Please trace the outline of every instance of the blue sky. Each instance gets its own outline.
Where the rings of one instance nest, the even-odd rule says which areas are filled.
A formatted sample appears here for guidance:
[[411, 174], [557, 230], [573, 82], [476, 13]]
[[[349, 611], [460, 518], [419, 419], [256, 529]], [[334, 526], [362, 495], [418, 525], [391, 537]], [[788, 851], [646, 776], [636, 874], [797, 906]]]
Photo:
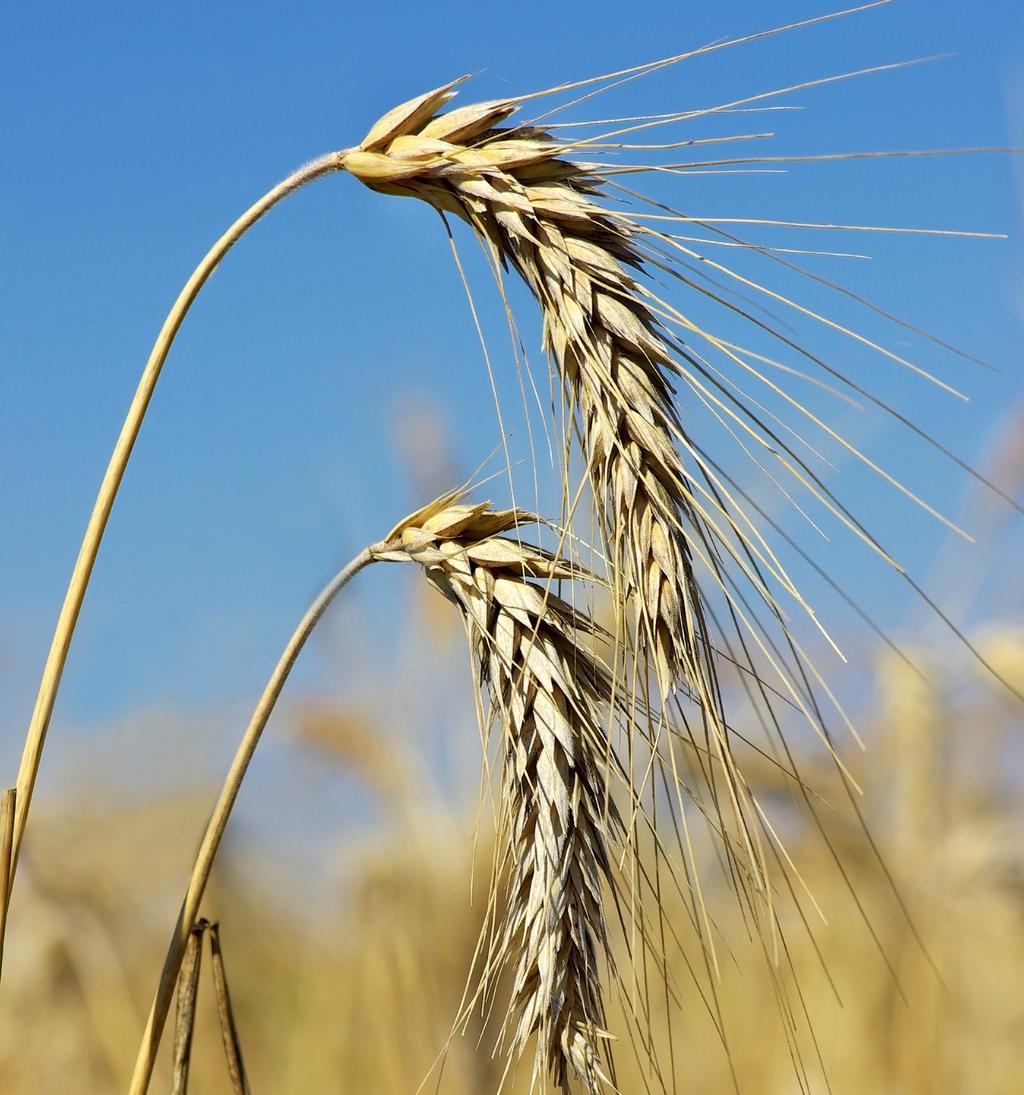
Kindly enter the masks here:
[[[182, 282], [213, 239], [245, 206], [298, 164], [322, 152], [355, 143], [378, 115], [397, 102], [464, 72], [480, 73], [462, 97], [491, 98], [586, 76], [829, 10], [822, 2], [630, 5], [591, 3], [518, 5], [519, 26], [479, 5], [36, 4], [11, 7], [0, 46], [0, 94], [6, 169], [0, 177], [0, 723], [12, 738], [0, 755], [13, 758], [89, 509], [151, 340]], [[91, 725], [154, 706], [245, 711], [309, 596], [343, 559], [419, 502], [407, 454], [415, 407], [450, 430], [453, 471], [468, 473], [499, 440], [479, 346], [437, 217], [415, 204], [382, 198], [341, 176], [290, 199], [240, 244], [206, 288], [175, 345], [113, 516], [70, 660], [55, 724]], [[1020, 164], [999, 157], [798, 167], [785, 176], [693, 177], [679, 199], [709, 215], [779, 216], [1006, 231], [1007, 242], [856, 239], [877, 257], [857, 283], [896, 312], [977, 352], [1002, 370], [993, 376], [936, 353], [935, 369], [974, 397], [968, 408], [891, 373], [877, 374], [879, 387], [971, 461], [981, 462], [1022, 395], [1021, 326], [1024, 297]], [[952, 51], [952, 60], [800, 94], [794, 102], [808, 109], [773, 119], [781, 152], [1024, 144], [1024, 16], [1015, 0], [986, 0], [983, 11], [951, 0], [905, 0], [881, 10], [683, 65], [624, 89], [600, 109], [620, 113], [689, 109], [844, 70]], [[851, 418], [848, 428], [956, 514], [967, 480], [906, 446], [905, 433]], [[946, 542], [936, 526], [905, 517], [903, 504], [851, 472], [849, 490], [926, 575]], [[512, 376], [499, 312], [469, 240], [460, 236], [502, 377]], [[355, 601], [384, 606], [383, 635], [400, 609], [388, 574], [368, 576]], [[863, 594], [889, 623], [907, 619], [906, 598], [888, 586]], [[1008, 555], [999, 547], [943, 557], [959, 568], [1007, 567]], [[1020, 614], [1021, 588], [1009, 581], [982, 612]], [[528, 348], [542, 376], [535, 326], [525, 323]], [[313, 653], [308, 675], [337, 671]]]

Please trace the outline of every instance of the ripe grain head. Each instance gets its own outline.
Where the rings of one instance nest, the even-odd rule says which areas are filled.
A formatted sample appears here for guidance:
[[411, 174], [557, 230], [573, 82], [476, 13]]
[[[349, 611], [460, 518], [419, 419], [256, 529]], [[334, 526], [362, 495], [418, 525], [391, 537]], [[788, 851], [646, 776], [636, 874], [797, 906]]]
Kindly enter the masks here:
[[562, 1088], [573, 1075], [591, 1092], [610, 1082], [600, 957], [607, 941], [603, 898], [610, 872], [609, 845], [622, 826], [608, 799], [604, 761], [608, 750], [606, 719], [613, 686], [608, 671], [590, 650], [597, 627], [588, 615], [553, 592], [551, 583], [588, 577], [579, 567], [520, 539], [519, 528], [537, 519], [517, 509], [493, 511], [487, 503], [466, 504], [453, 492], [401, 522], [386, 539], [394, 547], [378, 557], [421, 564], [429, 581], [461, 611], [480, 684], [486, 689], [492, 711], [484, 722], [497, 724], [501, 769], [498, 811], [499, 855], [495, 876], [503, 878], [505, 895], [482, 967], [481, 995], [490, 998], [503, 971], [511, 975], [512, 1004], [505, 1029], [511, 1070], [536, 1035], [533, 1084], [543, 1086], [548, 1075]]
[[526, 281], [543, 309], [546, 345], [558, 365], [567, 398], [580, 417], [601, 524], [625, 602], [637, 612], [640, 645], [649, 653], [663, 691], [685, 681], [711, 700], [705, 629], [683, 514], [691, 527], [697, 521], [674, 438], [680, 427], [664, 371], [671, 365], [653, 312], [643, 304], [631, 270], [639, 261], [628, 231], [594, 201], [599, 182], [589, 170], [564, 158], [562, 147], [541, 129], [496, 128], [515, 111], [516, 100], [498, 100], [437, 114], [455, 85], [447, 85], [392, 111], [372, 128], [358, 150], [345, 157], [345, 168], [373, 189], [416, 196], [469, 222], [490, 247], [497, 262], [512, 265]]

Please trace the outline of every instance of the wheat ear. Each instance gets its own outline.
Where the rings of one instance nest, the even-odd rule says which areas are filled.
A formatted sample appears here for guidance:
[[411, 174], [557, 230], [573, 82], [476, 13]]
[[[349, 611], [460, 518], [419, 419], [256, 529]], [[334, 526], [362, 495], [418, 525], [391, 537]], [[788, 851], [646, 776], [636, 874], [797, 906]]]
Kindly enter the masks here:
[[343, 167], [374, 190], [417, 197], [468, 222], [489, 246], [498, 262], [514, 266], [542, 306], [546, 346], [558, 366], [567, 395], [579, 413], [601, 525], [614, 572], [623, 583], [623, 600], [638, 612], [638, 645], [650, 655], [664, 694], [684, 681], [711, 708], [712, 674], [703, 610], [693, 571], [687, 528], [700, 527], [674, 440], [681, 431], [665, 371], [673, 367], [653, 313], [644, 302], [629, 271], [642, 263], [629, 231], [593, 199], [601, 185], [589, 170], [558, 154], [564, 150], [543, 131], [497, 128], [517, 107], [514, 99], [483, 103], [439, 114], [455, 86], [451, 83], [393, 110], [373, 126], [357, 150], [346, 154]]
[[575, 1077], [592, 1093], [610, 1082], [598, 1043], [607, 1039], [598, 956], [607, 942], [601, 895], [609, 875], [608, 841], [622, 825], [607, 799], [604, 765], [608, 735], [602, 718], [612, 694], [607, 669], [587, 650], [597, 628], [589, 617], [553, 593], [546, 583], [581, 577], [581, 569], [541, 549], [501, 535], [537, 519], [516, 509], [492, 511], [486, 503], [470, 506], [451, 493], [402, 522], [386, 539], [401, 546], [378, 557], [419, 562], [431, 583], [460, 609], [481, 682], [489, 693], [493, 720], [500, 727], [502, 764], [499, 830], [501, 864], [507, 869], [507, 899], [484, 976], [491, 987], [502, 970], [512, 970], [512, 1007], [507, 1025], [510, 1065], [520, 1058], [532, 1034], [537, 1036], [532, 1082], [535, 1088], [548, 1074], [561, 1089]]

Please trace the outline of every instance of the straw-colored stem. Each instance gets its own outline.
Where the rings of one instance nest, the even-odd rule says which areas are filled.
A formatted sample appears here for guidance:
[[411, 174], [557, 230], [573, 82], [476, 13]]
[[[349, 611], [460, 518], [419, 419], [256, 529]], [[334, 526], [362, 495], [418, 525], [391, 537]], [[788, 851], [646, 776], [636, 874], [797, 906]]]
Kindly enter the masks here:
[[4, 790], [0, 802], [0, 975], [2, 975], [3, 954], [7, 915], [12, 877], [12, 845], [17, 795], [15, 787]]
[[153, 346], [108, 465], [74, 567], [50, 647], [28, 731], [18, 775], [10, 886], [13, 882], [44, 743], [70, 644], [107, 521], [144, 417], [163, 366], [178, 329], [201, 288], [227, 252], [247, 230], [279, 201], [312, 180], [341, 169], [344, 152], [331, 153], [303, 166], [259, 199], [218, 239], [186, 283], [166, 319]]
[[307, 610], [287, 644], [262, 694], [240, 743], [203, 837], [165, 959], [159, 983], [146, 1025], [129, 1090], [131, 1095], [143, 1095], [147, 1091], [175, 985], [215, 857], [242, 782], [259, 740], [301, 650], [329, 604], [345, 585], [374, 558], [374, 554], [387, 549], [388, 545], [376, 544], [364, 549], [328, 583]]

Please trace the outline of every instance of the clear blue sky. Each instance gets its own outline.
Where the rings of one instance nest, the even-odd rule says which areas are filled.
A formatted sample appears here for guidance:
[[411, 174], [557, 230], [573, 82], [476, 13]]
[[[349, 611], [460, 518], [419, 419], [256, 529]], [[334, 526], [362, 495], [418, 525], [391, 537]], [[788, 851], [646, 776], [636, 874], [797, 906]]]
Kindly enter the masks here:
[[[828, 10], [820, 0], [722, 0], [714, 4], [632, 3], [518, 3], [518, 25], [478, 4], [55, 4], [8, 5], [0, 47], [3, 163], [0, 185], [0, 722], [10, 739], [0, 756], [14, 758], [63, 591], [112, 442], [159, 324], [187, 274], [218, 233], [253, 199], [304, 159], [356, 142], [385, 108], [466, 71], [481, 73], [462, 97], [491, 98], [605, 71]], [[471, 470], [496, 444], [497, 429], [479, 349], [438, 220], [425, 208], [380, 197], [339, 176], [284, 203], [231, 254], [192, 312], [171, 356], [113, 517], [73, 649], [55, 725], [100, 722], [145, 706], [220, 703], [244, 713], [302, 605], [340, 561], [416, 502], [394, 425], [402, 409], [421, 399], [448, 422], [460, 472]], [[785, 176], [701, 178], [680, 199], [708, 214], [789, 215], [1006, 231], [1006, 243], [855, 240], [881, 257], [858, 282], [896, 311], [974, 350], [1003, 369], [994, 377], [942, 357], [935, 368], [976, 398], [964, 409], [890, 374], [888, 393], [928, 420], [956, 450], [977, 462], [1022, 390], [1021, 173], [1006, 156], [961, 160], [797, 168]], [[600, 110], [657, 112], [690, 108], [845, 69], [952, 51], [951, 61], [799, 95], [804, 111], [773, 118], [781, 152], [1024, 143], [1024, 15], [1017, 0], [903, 0], [890, 8], [681, 66], [634, 86]], [[925, 572], [941, 538], [934, 526], [902, 521], [903, 507], [885, 492], [860, 498]], [[919, 484], [957, 512], [966, 483], [927, 461], [909, 465]], [[491, 287], [478, 281], [500, 372], [512, 374]], [[902, 433], [855, 425], [883, 456], [901, 456]], [[391, 605], [382, 576], [372, 576], [361, 596]], [[902, 602], [874, 604], [883, 617], [906, 612]], [[537, 368], [536, 327], [526, 327]]]

